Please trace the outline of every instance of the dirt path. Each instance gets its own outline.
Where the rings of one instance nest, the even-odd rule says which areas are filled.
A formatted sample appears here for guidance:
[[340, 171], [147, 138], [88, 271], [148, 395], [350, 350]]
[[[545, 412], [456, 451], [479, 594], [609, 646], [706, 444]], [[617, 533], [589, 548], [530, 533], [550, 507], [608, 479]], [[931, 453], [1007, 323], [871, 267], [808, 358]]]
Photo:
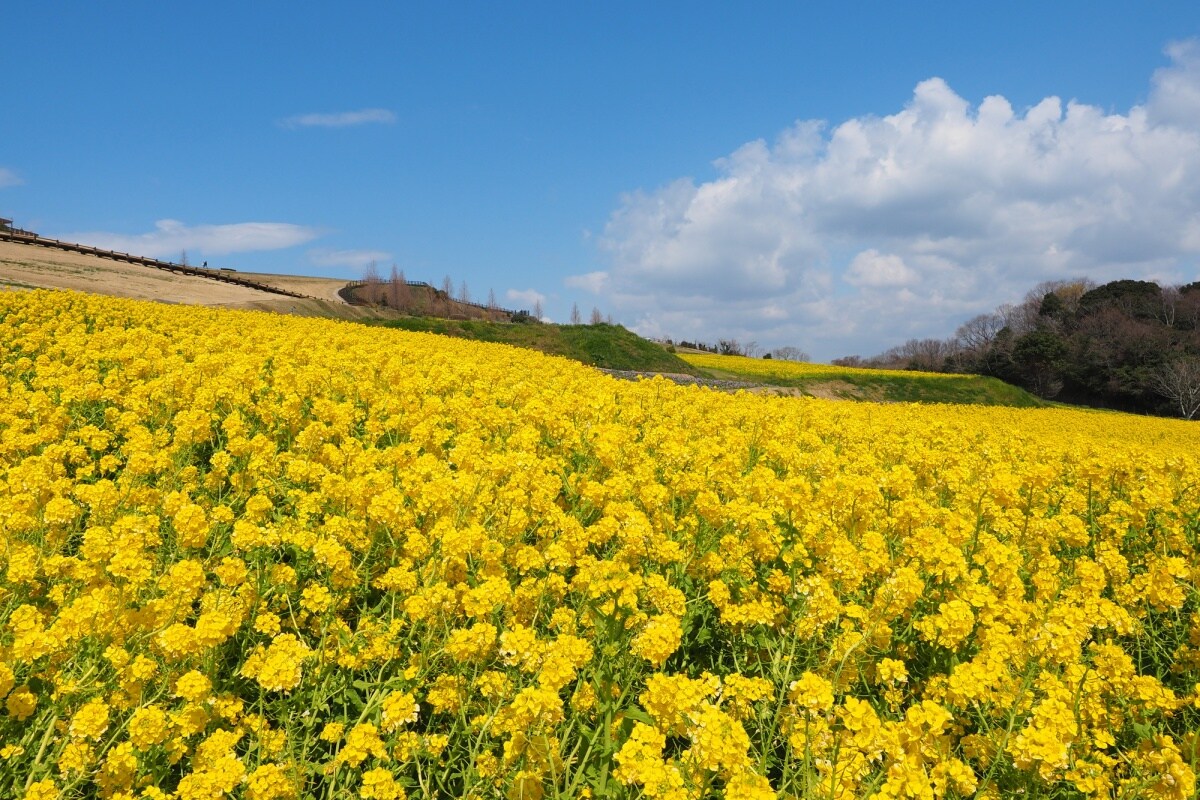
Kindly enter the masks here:
[[730, 391], [741, 389], [751, 390], [765, 388], [764, 385], [750, 382], [706, 378], [680, 373], [663, 373], [605, 369], [600, 368], [600, 371], [615, 377], [628, 380], [636, 380], [640, 378], [646, 378], [661, 377], [682, 385], [700, 385]]

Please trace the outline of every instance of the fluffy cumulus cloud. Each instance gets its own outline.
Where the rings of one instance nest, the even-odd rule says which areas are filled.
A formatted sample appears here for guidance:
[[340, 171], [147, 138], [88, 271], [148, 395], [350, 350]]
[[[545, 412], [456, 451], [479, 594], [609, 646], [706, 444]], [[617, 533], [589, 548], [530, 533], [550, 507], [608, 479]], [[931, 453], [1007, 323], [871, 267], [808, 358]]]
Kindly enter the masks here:
[[397, 118], [395, 113], [386, 109], [374, 108], [353, 111], [329, 113], [309, 113], [292, 116], [280, 121], [285, 128], [305, 128], [309, 127], [340, 128], [372, 124], [387, 124], [394, 123]]
[[306, 243], [320, 235], [316, 229], [288, 223], [270, 222], [251, 222], [215, 225], [188, 225], [178, 220], [157, 220], [154, 231], [132, 235], [104, 232], [84, 232], [63, 234], [60, 238], [120, 252], [153, 257], [176, 257], [184, 250], [194, 255], [217, 256], [235, 253], [283, 249]]
[[770, 144], [755, 140], [715, 163], [718, 177], [703, 183], [683, 178], [653, 191], [628, 194], [610, 218], [600, 244], [611, 261], [608, 270], [567, 278], [567, 285], [597, 294], [646, 334], [707, 339], [734, 336], [772, 346], [794, 343], [822, 358], [879, 351], [912, 337], [948, 336], [963, 319], [1019, 297], [1039, 281], [1084, 275], [1100, 281], [1124, 277], [1196, 281], [1200, 256], [1200, 44], [1186, 41], [1166, 48], [1170, 63], [1152, 75], [1147, 103], [1119, 114], [1053, 96], [1020, 111], [999, 95], [973, 105], [936, 77], [919, 83], [907, 104], [894, 114], [850, 119], [832, 128], [816, 121], [799, 121]]
[[315, 249], [308, 252], [308, 257], [311, 263], [320, 267], [346, 267], [364, 269], [373, 263], [378, 265], [391, 259], [391, 253], [386, 251], [365, 249], [345, 249], [341, 250], [325, 249]]
[[23, 183], [22, 179], [15, 173], [9, 169], [0, 166], [0, 188], [4, 188], [19, 185]]

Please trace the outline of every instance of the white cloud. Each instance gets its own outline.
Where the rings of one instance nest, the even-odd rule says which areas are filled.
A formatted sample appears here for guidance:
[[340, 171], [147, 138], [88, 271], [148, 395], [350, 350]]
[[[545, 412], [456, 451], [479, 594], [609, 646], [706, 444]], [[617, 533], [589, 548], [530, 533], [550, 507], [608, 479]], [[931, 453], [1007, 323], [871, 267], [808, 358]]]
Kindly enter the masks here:
[[106, 249], [153, 257], [175, 257], [185, 250], [193, 254], [216, 256], [234, 253], [283, 249], [308, 242], [320, 235], [316, 229], [287, 223], [267, 222], [252, 222], [218, 225], [203, 225], [191, 226], [179, 221], [166, 219], [155, 222], [155, 231], [132, 235], [105, 232], [85, 232], [64, 234], [59, 238], [84, 243]]
[[831, 128], [818, 121], [799, 121], [770, 144], [755, 140], [715, 163], [717, 178], [702, 182], [681, 178], [654, 191], [629, 193], [612, 214], [599, 244], [610, 259], [609, 270], [566, 279], [568, 285], [605, 295], [613, 308], [648, 332], [711, 340], [731, 336], [801, 346], [821, 358], [879, 351], [913, 336], [947, 336], [964, 318], [1016, 298], [1041, 280], [1086, 275], [1099, 281], [1176, 273], [1195, 281], [1200, 253], [1200, 44], [1185, 41], [1166, 48], [1170, 63], [1152, 76], [1147, 104], [1118, 113], [1052, 96], [1027, 109], [1016, 110], [1000, 95], [971, 104], [937, 77], [918, 83], [908, 104], [892, 115], [853, 118]]
[[505, 293], [506, 300], [510, 302], [521, 304], [524, 308], [531, 309], [540, 304], [544, 307], [546, 300], [545, 295], [533, 289], [518, 290], [516, 289], [508, 289]]
[[311, 113], [296, 115], [282, 120], [281, 124], [287, 128], [314, 127], [339, 128], [357, 126], [367, 124], [390, 124], [395, 122], [397, 118], [395, 113], [387, 109], [375, 108], [361, 109], [363, 110], [331, 113]]
[[0, 167], [0, 188], [5, 188], [23, 184], [24, 182], [16, 173], [6, 168]]
[[608, 284], [608, 273], [604, 271], [595, 271], [583, 274], [567, 276], [564, 280], [565, 285], [570, 288], [574, 288], [581, 289], [593, 294], [600, 294], [604, 292]]
[[377, 264], [390, 260], [392, 256], [389, 252], [378, 250], [359, 250], [349, 249], [343, 250], [315, 249], [308, 252], [309, 261], [316, 266], [325, 267], [342, 267], [365, 268], [373, 262]]
[[1147, 109], [1152, 121], [1182, 125], [1194, 128], [1200, 121], [1200, 42], [1190, 40], [1170, 44], [1165, 50], [1173, 62], [1170, 67], [1157, 70], [1152, 79], [1152, 95]]
[[883, 287], [902, 287], [918, 282], [919, 278], [916, 272], [907, 266], [900, 256], [893, 254], [882, 254], [872, 248], [858, 253], [851, 261], [846, 271], [845, 280], [849, 283], [856, 286]]

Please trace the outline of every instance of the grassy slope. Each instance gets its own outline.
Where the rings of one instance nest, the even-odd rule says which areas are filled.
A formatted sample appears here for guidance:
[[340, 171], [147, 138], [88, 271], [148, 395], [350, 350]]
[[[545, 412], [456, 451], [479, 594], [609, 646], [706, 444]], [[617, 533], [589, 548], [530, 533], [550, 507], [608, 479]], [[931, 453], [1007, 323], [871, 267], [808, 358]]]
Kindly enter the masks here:
[[619, 326], [605, 324], [566, 326], [536, 323], [521, 324], [497, 323], [478, 320], [450, 320], [428, 317], [406, 317], [375, 324], [412, 331], [428, 332], [480, 341], [503, 343], [570, 358], [592, 366], [620, 370], [682, 373], [696, 375], [702, 372], [654, 343], [646, 340]]
[[948, 403], [1029, 407], [1045, 406], [1047, 403], [1019, 388], [990, 377], [859, 369], [822, 365], [797, 365], [796, 374], [788, 375], [789, 370], [781, 363], [767, 375], [761, 360], [735, 357], [722, 357], [719, 367], [709, 363], [710, 359], [695, 359], [706, 372], [715, 377], [733, 380], [755, 381], [776, 386], [796, 389], [805, 394], [859, 400], [903, 402]]

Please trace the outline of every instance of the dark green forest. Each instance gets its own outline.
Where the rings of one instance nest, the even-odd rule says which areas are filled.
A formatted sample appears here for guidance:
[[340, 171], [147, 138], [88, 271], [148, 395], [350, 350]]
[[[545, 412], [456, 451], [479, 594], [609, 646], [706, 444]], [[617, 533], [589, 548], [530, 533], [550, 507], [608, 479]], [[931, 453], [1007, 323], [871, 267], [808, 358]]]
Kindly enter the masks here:
[[1200, 414], [1200, 282], [1166, 287], [1148, 281], [1120, 280], [1097, 286], [1087, 280], [1044, 283], [1030, 292], [1022, 303], [1004, 306], [965, 322], [950, 339], [913, 340], [871, 359], [851, 357], [834, 361], [842, 365], [916, 369], [979, 374], [999, 378], [1046, 398], [1067, 403], [1141, 413], [1193, 418]]

